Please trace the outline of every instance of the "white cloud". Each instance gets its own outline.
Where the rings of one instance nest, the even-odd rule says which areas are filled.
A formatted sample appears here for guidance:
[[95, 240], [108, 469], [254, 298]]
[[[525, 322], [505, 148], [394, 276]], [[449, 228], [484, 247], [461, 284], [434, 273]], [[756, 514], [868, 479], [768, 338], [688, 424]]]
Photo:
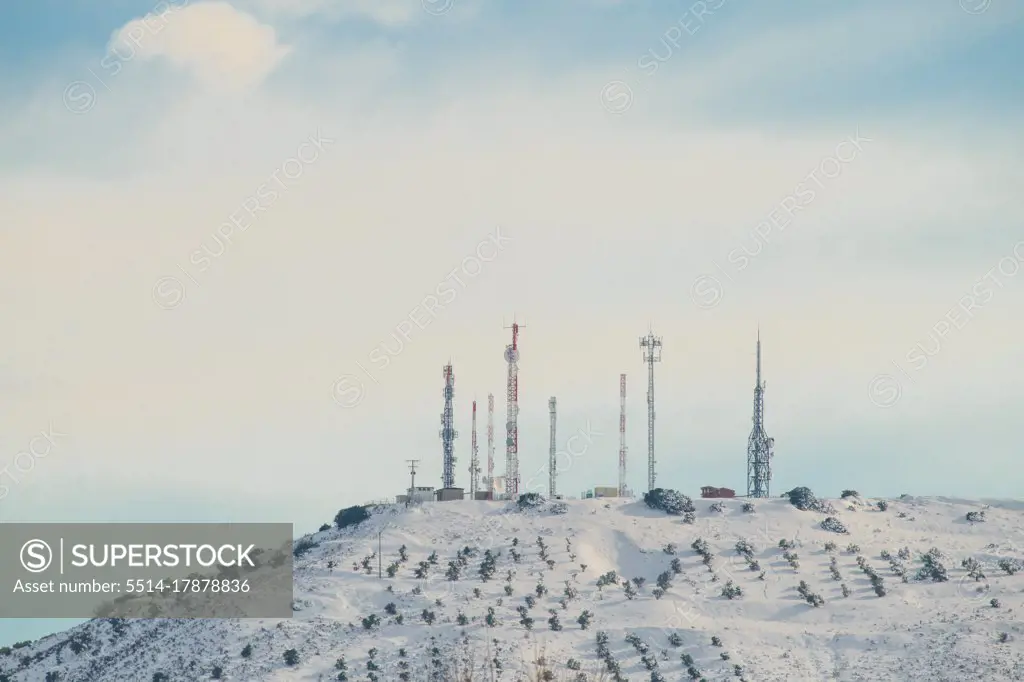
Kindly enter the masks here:
[[453, 0], [243, 0], [248, 6], [267, 15], [277, 17], [306, 18], [319, 15], [334, 17], [360, 17], [389, 26], [405, 25], [429, 15], [426, 8], [433, 12], [442, 12], [453, 7]]
[[279, 44], [273, 27], [261, 24], [252, 16], [225, 2], [216, 1], [183, 6], [172, 5], [171, 9], [159, 14], [150, 14], [128, 23], [114, 34], [109, 49], [122, 59], [128, 54], [146, 59], [162, 57], [174, 64], [191, 70], [202, 82], [212, 86], [246, 88], [260, 83], [291, 50]]

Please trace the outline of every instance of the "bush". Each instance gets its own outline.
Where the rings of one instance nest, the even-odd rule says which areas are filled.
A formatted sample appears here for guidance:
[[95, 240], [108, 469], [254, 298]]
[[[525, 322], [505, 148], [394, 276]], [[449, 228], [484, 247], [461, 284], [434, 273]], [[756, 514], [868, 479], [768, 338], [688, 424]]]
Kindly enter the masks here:
[[720, 502], [714, 502], [709, 507], [709, 511], [716, 513], [724, 513], [724, 503]]
[[831, 506], [817, 499], [809, 488], [801, 486], [793, 489], [783, 494], [783, 496], [788, 498], [791, 504], [802, 511], [818, 511], [824, 513], [830, 513], [832, 510]]
[[844, 525], [835, 517], [828, 517], [820, 523], [820, 527], [824, 530], [840, 534], [848, 534], [848, 531]]
[[659, 509], [671, 515], [680, 515], [688, 512], [692, 513], [696, 511], [691, 498], [671, 489], [656, 488], [644, 494], [644, 501], [647, 506], [653, 509]]
[[319, 527], [317, 532], [323, 532], [331, 529], [331, 525], [326, 523], [324, 524], [323, 524]]
[[841, 494], [841, 498], [844, 499], [851, 497], [859, 497], [860, 495], [858, 491], [852, 490], [846, 489], [848, 490], [843, 490]]
[[755, 509], [755, 504], [748, 502], [744, 502], [741, 508], [744, 513], [754, 513]]
[[966, 514], [966, 520], [971, 523], [985, 522], [985, 511], [973, 511]]
[[289, 666], [293, 666], [297, 665], [299, 661], [299, 657], [298, 653], [296, 649], [292, 648], [285, 651], [283, 655], [284, 662]]
[[522, 495], [518, 498], [517, 505], [520, 511], [529, 509], [533, 509], [538, 507], [544, 503], [544, 499], [537, 493], [530, 492]]
[[884, 500], [879, 500], [876, 504], [877, 509], [882, 512], [888, 511], [888, 502]]
[[728, 581], [726, 585], [723, 587], [721, 592], [722, 596], [731, 600], [742, 597], [742, 589], [731, 581]]
[[293, 549], [293, 556], [296, 558], [300, 558], [306, 554], [310, 550], [319, 546], [319, 543], [314, 541], [308, 537], [304, 537], [296, 542]]
[[334, 522], [339, 529], [356, 525], [369, 518], [370, 514], [367, 507], [363, 506], [353, 506], [340, 510], [335, 517]]
[[250, 658], [253, 650], [252, 644], [247, 644], [241, 651], [242, 658], [246, 659]]

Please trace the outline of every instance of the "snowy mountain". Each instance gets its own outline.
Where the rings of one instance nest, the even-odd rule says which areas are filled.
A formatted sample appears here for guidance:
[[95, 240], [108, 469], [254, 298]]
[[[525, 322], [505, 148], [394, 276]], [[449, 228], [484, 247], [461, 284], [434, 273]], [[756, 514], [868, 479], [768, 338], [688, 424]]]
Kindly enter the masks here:
[[[1024, 503], [912, 497], [881, 501], [848, 496], [802, 511], [787, 500], [693, 500], [694, 513], [668, 514], [638, 501], [611, 499], [568, 501], [521, 511], [511, 503], [466, 501], [379, 507], [358, 525], [317, 532], [297, 542], [293, 620], [97, 620], [0, 654], [0, 681], [279, 680], [426, 680], [436, 667], [444, 680], [516, 680], [545, 666], [559, 680], [630, 680], [801, 680], [1000, 681], [1024, 680], [1024, 557]], [[451, 667], [474, 666], [474, 677], [456, 676]], [[579, 622], [584, 611], [592, 614], [586, 628]]]

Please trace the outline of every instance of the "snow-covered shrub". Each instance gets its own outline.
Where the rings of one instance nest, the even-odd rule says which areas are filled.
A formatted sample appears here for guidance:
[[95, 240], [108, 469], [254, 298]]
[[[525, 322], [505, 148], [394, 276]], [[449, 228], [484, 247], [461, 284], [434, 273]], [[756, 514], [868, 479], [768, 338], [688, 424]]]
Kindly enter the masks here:
[[644, 501], [647, 506], [653, 509], [659, 509], [671, 515], [679, 515], [688, 512], [694, 512], [696, 511], [692, 501], [689, 497], [671, 489], [656, 488], [649, 491], [644, 494]]
[[810, 591], [809, 585], [805, 581], [801, 581], [797, 589], [799, 594], [804, 598], [807, 603], [815, 607], [820, 607], [825, 603], [823, 598], [819, 595]]
[[835, 509], [829, 504], [815, 497], [811, 490], [806, 487], [802, 486], [793, 489], [784, 494], [794, 506], [802, 511], [817, 511], [823, 513], [834, 513]]
[[741, 508], [744, 513], [754, 513], [755, 509], [755, 504], [748, 502], [743, 503]]
[[937, 548], [933, 548], [927, 553], [922, 555], [921, 559], [924, 565], [919, 570], [917, 576], [918, 580], [926, 580], [930, 579], [934, 582], [943, 582], [948, 580], [947, 571], [940, 561], [941, 553]]
[[1012, 575], [1021, 570], [1023, 566], [1020, 561], [1010, 558], [1004, 558], [999, 560], [998, 565], [999, 568], [1009, 575]]
[[722, 596], [731, 600], [742, 597], [743, 593], [741, 588], [733, 583], [733, 581], [728, 581], [721, 591]]
[[884, 512], [888, 510], [888, 502], [884, 500], [880, 500], [876, 502], [876, 506], [879, 511]]
[[358, 505], [342, 509], [336, 514], [334, 521], [336, 525], [339, 529], [356, 525], [369, 518], [370, 514], [367, 507]]
[[836, 518], [829, 516], [820, 523], [820, 527], [824, 530], [840, 534], [848, 534], [848, 531], [842, 522]]
[[535, 509], [541, 506], [544, 502], [543, 497], [537, 493], [529, 492], [519, 496], [517, 502], [517, 506], [520, 511]]
[[966, 520], [971, 523], [985, 522], [985, 511], [983, 510], [981, 511], [971, 511], [966, 514]]
[[558, 515], [563, 515], [568, 513], [568, 506], [563, 502], [553, 502], [548, 508], [551, 513]]
[[860, 495], [858, 491], [852, 490], [846, 489], [848, 490], [843, 490], [841, 494], [841, 498], [844, 499], [851, 497], [859, 497]]
[[714, 502], [709, 507], [709, 511], [717, 513], [724, 513], [724, 503], [720, 502]]

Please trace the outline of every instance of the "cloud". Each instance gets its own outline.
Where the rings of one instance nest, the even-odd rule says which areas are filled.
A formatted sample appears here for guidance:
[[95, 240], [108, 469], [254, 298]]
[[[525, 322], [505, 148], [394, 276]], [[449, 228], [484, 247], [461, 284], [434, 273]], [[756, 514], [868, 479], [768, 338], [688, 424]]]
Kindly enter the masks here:
[[173, 5], [163, 13], [152, 13], [129, 22], [114, 34], [108, 49], [125, 61], [128, 54], [145, 59], [163, 58], [176, 65], [190, 70], [204, 84], [217, 87], [247, 88], [260, 83], [289, 52], [290, 48], [279, 44], [274, 28], [260, 23], [252, 16], [225, 2], [205, 2], [187, 6]]
[[418, 19], [426, 17], [430, 13], [447, 11], [453, 4], [453, 0], [246, 0], [246, 4], [255, 10], [273, 17], [300, 19], [318, 16], [345, 18], [355, 17], [367, 19], [386, 26], [398, 26], [408, 24]]

